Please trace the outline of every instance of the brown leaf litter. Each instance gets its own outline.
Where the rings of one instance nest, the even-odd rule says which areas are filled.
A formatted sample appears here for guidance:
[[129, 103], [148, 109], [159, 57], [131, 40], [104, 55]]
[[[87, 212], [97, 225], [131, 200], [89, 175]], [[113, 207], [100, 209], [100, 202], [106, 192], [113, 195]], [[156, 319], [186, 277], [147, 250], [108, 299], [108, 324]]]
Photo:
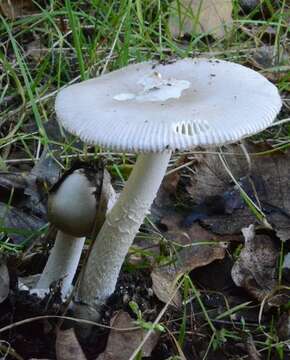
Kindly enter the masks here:
[[[290, 151], [284, 153], [278, 152], [260, 156], [256, 155], [263, 150], [272, 150], [268, 147], [263, 147], [247, 142], [246, 147], [249, 154], [250, 164], [247, 160], [244, 151], [237, 145], [226, 146], [223, 155], [231, 172], [240, 185], [252, 200], [263, 212], [279, 238], [283, 241], [290, 239], [290, 193], [289, 188], [290, 166]], [[223, 235], [238, 234], [242, 228], [258, 221], [242, 199], [239, 190], [236, 185], [232, 183], [228, 174], [222, 165], [217, 155], [207, 154], [200, 154], [196, 156], [197, 162], [194, 167], [194, 172], [186, 189], [195, 203], [202, 207], [208, 201], [212, 208], [197, 219], [205, 227], [217, 234]], [[196, 209], [187, 218], [191, 223], [190, 216], [195, 221]], [[218, 200], [220, 205], [217, 210], [215, 205]]]
[[[110, 332], [108, 340], [106, 349], [103, 353], [98, 356], [97, 360], [128, 360], [140, 344], [144, 337], [146, 333], [146, 331], [142, 329], [138, 329], [136, 324], [129, 314], [123, 311], [120, 311], [112, 318], [111, 323], [112, 328]], [[153, 331], [147, 340], [142, 348], [142, 357], [149, 357], [152, 351], [157, 343], [159, 336], [158, 332]]]
[[0, 304], [8, 297], [10, 288], [10, 279], [8, 271], [5, 260], [1, 257], [0, 258]]
[[[230, 240], [231, 236], [218, 236], [206, 230], [196, 223], [189, 227], [182, 226], [182, 216], [175, 213], [161, 218], [161, 224], [167, 228], [167, 231], [163, 233], [166, 240], [176, 248], [176, 253], [173, 253], [174, 262], [167, 265], [156, 267], [153, 270], [151, 276], [153, 284], [153, 290], [156, 296], [162, 301], [166, 303], [170, 300], [176, 288], [176, 281], [180, 276], [197, 268], [207, 265], [215, 260], [224, 258], [227, 245], [226, 241]], [[172, 304], [177, 307], [181, 307], [181, 296], [178, 291], [172, 300]]]
[[5, 16], [9, 19], [14, 19], [21, 16], [30, 15], [36, 12], [37, 11], [37, 7], [32, 0], [1, 0], [0, 5], [0, 9], [4, 16]]
[[77, 339], [74, 329], [70, 329], [64, 330], [60, 330], [60, 328], [57, 332], [56, 343], [56, 356], [57, 360], [69, 360], [74, 359], [81, 360], [85, 360], [87, 359]]
[[279, 254], [278, 248], [273, 240], [268, 235], [256, 235], [255, 232], [254, 225], [250, 225], [249, 227], [242, 229], [245, 241], [244, 247], [241, 251], [240, 255], [233, 267], [231, 272], [233, 280], [237, 286], [245, 288], [251, 295], [259, 301], [261, 301], [274, 290], [278, 283], [277, 281], [276, 266]]

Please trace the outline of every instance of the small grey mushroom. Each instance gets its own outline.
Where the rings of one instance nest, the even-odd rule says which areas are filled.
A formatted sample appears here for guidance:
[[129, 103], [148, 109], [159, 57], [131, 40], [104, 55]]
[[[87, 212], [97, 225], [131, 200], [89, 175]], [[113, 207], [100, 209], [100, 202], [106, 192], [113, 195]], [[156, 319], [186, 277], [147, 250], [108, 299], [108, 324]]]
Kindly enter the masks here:
[[71, 288], [72, 282], [79, 262], [86, 237], [92, 235], [98, 222], [103, 223], [107, 211], [114, 198], [115, 194], [110, 182], [110, 176], [106, 169], [102, 169], [101, 176], [95, 172], [94, 168], [78, 168], [66, 174], [56, 186], [52, 190], [49, 195], [48, 202], [48, 219], [58, 230], [54, 246], [51, 251], [49, 258], [35, 289], [40, 294], [47, 292], [51, 284], [59, 280], [61, 281], [60, 285], [63, 298], [67, 296]]

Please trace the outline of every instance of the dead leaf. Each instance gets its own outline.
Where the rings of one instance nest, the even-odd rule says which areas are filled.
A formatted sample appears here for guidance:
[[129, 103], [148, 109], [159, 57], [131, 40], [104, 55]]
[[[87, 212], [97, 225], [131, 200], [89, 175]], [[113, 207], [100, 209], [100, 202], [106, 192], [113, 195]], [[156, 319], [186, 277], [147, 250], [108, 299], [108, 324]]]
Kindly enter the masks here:
[[29, 15], [36, 12], [37, 11], [37, 7], [35, 5], [32, 0], [1, 0], [0, 5], [0, 9], [4, 16], [5, 16], [10, 19], [14, 19], [21, 16]]
[[75, 334], [74, 329], [69, 329], [65, 330], [58, 330], [57, 332], [56, 345], [56, 356], [57, 360], [69, 360], [73, 359], [82, 360], [86, 360], [86, 357], [79, 343]]
[[[8, 233], [9, 236], [14, 242], [19, 243], [26, 239], [31, 232], [38, 230], [46, 224], [46, 201], [48, 189], [51, 185], [55, 183], [59, 177], [60, 173], [60, 167], [45, 149], [40, 158], [29, 174], [25, 174], [14, 172], [0, 172], [0, 218], [2, 230]], [[14, 228], [16, 231], [12, 232]]]
[[289, 341], [290, 335], [290, 310], [287, 311], [282, 313], [278, 321], [277, 328], [277, 330], [280, 341], [283, 340]]
[[261, 2], [260, 0], [239, 0], [239, 4], [242, 9], [247, 13], [251, 11], [257, 7]]
[[282, 268], [283, 272], [283, 279], [285, 280], [286, 284], [290, 284], [290, 252], [288, 252], [285, 256]]
[[283, 269], [290, 269], [290, 252], [289, 252], [285, 255], [283, 265]]
[[[181, 308], [182, 304], [182, 298], [180, 292], [176, 290], [176, 283], [174, 277], [177, 277], [173, 267], [168, 266], [164, 269], [154, 269], [151, 274], [152, 284], [152, 288], [154, 293], [161, 302], [167, 303], [169, 302], [177, 308]], [[174, 292], [176, 293], [172, 299]]]
[[33, 180], [38, 183], [46, 183], [46, 187], [48, 188], [55, 184], [57, 182], [61, 175], [62, 170], [61, 167], [56, 161], [51, 154], [48, 149], [44, 149], [40, 157], [30, 172], [30, 180]]
[[[223, 259], [225, 255], [226, 243], [231, 238], [226, 236], [222, 237], [211, 233], [196, 223], [189, 227], [182, 226], [183, 217], [179, 213], [174, 213], [170, 215], [168, 214], [161, 219], [161, 224], [168, 229], [163, 233], [166, 239], [176, 247], [176, 258], [174, 264], [169, 265], [156, 268], [152, 271], [151, 275], [153, 286], [153, 290], [156, 296], [162, 301], [166, 303], [170, 300], [176, 288], [175, 283], [177, 278], [185, 273], [206, 265], [218, 259]], [[179, 291], [173, 299], [172, 304], [177, 307], [181, 307], [182, 300]]]
[[39, 37], [37, 38], [36, 38], [27, 45], [26, 54], [31, 57], [38, 63], [42, 61], [47, 54], [48, 52], [46, 48], [43, 45]]
[[197, 223], [195, 223], [188, 227], [183, 225], [183, 216], [179, 214], [175, 213], [173, 214], [164, 216], [161, 221], [161, 224], [166, 226], [167, 230], [164, 234], [167, 240], [172, 241], [179, 247], [176, 254], [176, 260], [175, 265], [176, 269], [175, 274], [180, 275], [184, 273], [206, 265], [217, 259], [223, 259], [225, 255], [226, 243], [231, 237], [217, 235], [210, 232], [206, 229], [202, 227]]
[[163, 207], [167, 206], [168, 204], [170, 207], [172, 202], [171, 197], [175, 195], [177, 186], [180, 179], [180, 173], [176, 171], [170, 174], [165, 177], [164, 178], [162, 182], [162, 186], [159, 187], [158, 193], [154, 201], [154, 206]]
[[276, 264], [279, 254], [278, 250], [275, 245], [273, 240], [268, 235], [255, 235], [254, 225], [250, 225], [249, 227], [242, 229], [245, 240], [245, 245], [233, 267], [231, 272], [233, 280], [237, 286], [245, 288], [250, 294], [261, 302], [266, 296], [270, 294], [277, 284], [276, 273]]
[[10, 238], [16, 243], [20, 243], [26, 239], [30, 235], [34, 232], [40, 229], [46, 224], [46, 220], [40, 218], [29, 211], [27, 213], [21, 209], [16, 208], [0, 202], [0, 212], [1, 228], [2, 232], [7, 232]]
[[[98, 356], [97, 360], [128, 360], [133, 353], [139, 345], [146, 334], [145, 330], [141, 329], [137, 329], [125, 331], [121, 331], [115, 330], [116, 328], [121, 329], [131, 328], [136, 327], [135, 321], [131, 318], [129, 314], [123, 311], [119, 311], [111, 320], [111, 325], [114, 329], [111, 329], [107, 343], [106, 351]], [[157, 342], [160, 335], [156, 332], [152, 332], [142, 348], [142, 357], [149, 357]]]
[[[259, 156], [249, 155], [251, 160], [251, 169], [249, 166], [241, 149], [236, 145], [231, 145], [224, 149], [224, 156], [230, 170], [235, 178], [244, 190], [257, 205], [260, 204], [268, 222], [272, 225], [278, 236], [283, 241], [290, 239], [290, 201], [289, 182], [290, 160], [290, 152], [272, 154], [265, 156]], [[216, 155], [204, 154], [197, 157], [199, 161], [194, 168], [195, 175], [191, 176], [190, 184], [187, 186], [187, 190], [191, 195], [193, 200], [198, 206], [198, 210], [206, 205], [207, 199], [210, 204], [213, 195], [218, 197], [221, 204], [220, 208], [213, 207], [208, 211], [204, 212], [202, 218], [198, 218], [201, 224], [217, 234], [238, 234], [242, 228], [258, 221], [241, 198], [239, 190], [233, 183]], [[269, 150], [269, 146], [261, 146], [253, 144], [248, 141], [245, 145], [249, 154]]]
[[251, 334], [249, 334], [246, 341], [246, 349], [248, 354], [249, 360], [260, 360], [261, 358], [261, 356], [256, 347], [255, 343]]
[[[280, 46], [277, 50], [277, 46], [264, 45], [255, 49], [251, 55], [248, 59], [249, 67], [254, 67], [270, 80], [276, 82], [280, 80], [285, 75], [289, 74], [289, 49], [285, 46]], [[276, 28], [269, 27], [263, 32], [263, 36], [268, 35], [269, 39], [267, 42], [270, 42], [271, 37], [276, 40], [277, 32]], [[259, 36], [259, 33], [255, 34], [253, 30], [253, 36]]]
[[232, 1], [228, 0], [177, 0], [172, 3], [171, 14], [169, 20], [169, 27], [173, 36], [176, 37], [181, 37], [187, 34], [192, 34], [200, 32], [211, 33], [214, 37], [219, 39], [224, 37], [226, 34], [226, 30], [232, 27]]
[[10, 283], [9, 273], [7, 268], [6, 264], [3, 259], [0, 259], [0, 303], [2, 303], [7, 297], [9, 293]]

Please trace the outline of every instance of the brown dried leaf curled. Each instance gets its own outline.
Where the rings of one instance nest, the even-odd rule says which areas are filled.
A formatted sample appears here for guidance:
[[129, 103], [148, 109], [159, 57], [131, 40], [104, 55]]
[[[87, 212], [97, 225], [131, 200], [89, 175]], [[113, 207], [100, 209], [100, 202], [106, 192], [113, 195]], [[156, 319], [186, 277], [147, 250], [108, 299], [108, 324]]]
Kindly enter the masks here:
[[226, 243], [230, 238], [226, 236], [221, 237], [210, 232], [196, 223], [189, 227], [182, 226], [182, 216], [176, 213], [164, 216], [161, 221], [161, 224], [166, 226], [168, 230], [164, 235], [168, 241], [171, 241], [177, 248], [175, 263], [154, 269], [151, 274], [152, 282], [152, 287], [155, 294], [162, 302], [166, 303], [170, 301], [175, 307], [181, 307], [182, 301], [181, 294], [178, 292], [172, 297], [176, 289], [176, 281], [178, 277], [197, 268], [207, 265], [215, 260], [223, 259], [225, 255]]

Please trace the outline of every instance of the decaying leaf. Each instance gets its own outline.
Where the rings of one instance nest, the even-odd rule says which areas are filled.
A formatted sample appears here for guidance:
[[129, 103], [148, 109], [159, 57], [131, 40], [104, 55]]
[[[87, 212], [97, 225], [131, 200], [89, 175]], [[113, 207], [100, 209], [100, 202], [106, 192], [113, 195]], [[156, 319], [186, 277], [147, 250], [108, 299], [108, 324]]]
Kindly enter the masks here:
[[268, 235], [255, 235], [254, 225], [250, 225], [249, 227], [242, 229], [245, 240], [245, 245], [233, 267], [231, 272], [233, 280], [237, 286], [245, 288], [250, 294], [261, 302], [265, 297], [271, 293], [277, 284], [276, 273], [276, 264], [279, 254], [279, 252], [275, 245], [273, 240]]
[[[277, 50], [277, 46], [263, 45], [265, 46], [258, 47], [251, 55], [248, 59], [250, 66], [255, 68], [260, 71], [262, 71], [264, 76], [265, 76], [270, 80], [275, 82], [278, 81], [289, 74], [289, 68], [288, 64], [289, 60], [289, 49], [281, 45]], [[277, 29], [269, 26], [262, 34], [267, 34], [269, 38], [275, 39], [277, 35]], [[260, 36], [254, 32], [253, 36]]]
[[161, 270], [157, 268], [153, 270], [151, 274], [152, 284], [152, 288], [154, 293], [161, 302], [167, 303], [169, 302], [177, 308], [180, 308], [182, 304], [182, 298], [180, 292], [176, 288], [176, 284], [174, 276], [176, 276], [174, 267], [166, 267], [166, 269]]
[[261, 3], [261, 1], [259, 0], [239, 0], [239, 4], [243, 10], [247, 12], [251, 11]]
[[2, 223], [1, 226], [1, 230], [8, 233], [10, 238], [16, 243], [20, 243], [29, 235], [38, 230], [45, 225], [46, 221], [45, 219], [42, 219], [32, 213], [27, 213], [21, 209], [16, 208], [0, 202], [0, 218]]
[[8, 18], [10, 19], [14, 19], [18, 17], [28, 15], [33, 13], [36, 12], [37, 8], [32, 0], [1, 0], [0, 3], [0, 9], [3, 14]]
[[[123, 311], [119, 311], [113, 318], [111, 321], [111, 325], [113, 328], [110, 332], [108, 340], [106, 349], [104, 353], [100, 354], [97, 360], [128, 360], [133, 353], [139, 345], [146, 334], [145, 330], [141, 329], [126, 330], [120, 331], [115, 329], [125, 329], [136, 328], [136, 324], [129, 314]], [[156, 332], [152, 332], [142, 348], [142, 357], [149, 357], [157, 342], [160, 335]]]
[[286, 283], [290, 284], [290, 252], [287, 253], [284, 259], [284, 260], [282, 268], [283, 270], [283, 278], [285, 279]]
[[0, 257], [0, 303], [2, 303], [7, 297], [9, 293], [10, 281], [8, 270], [5, 262]]
[[290, 334], [290, 310], [287, 311], [282, 313], [278, 321], [277, 328], [277, 332], [280, 340], [288, 340], [289, 342]]
[[179, 37], [185, 34], [192, 34], [200, 32], [211, 33], [216, 38], [223, 38], [226, 34], [226, 29], [230, 28], [232, 24], [232, 1], [228, 0], [175, 0], [172, 4], [171, 14], [169, 20], [169, 27], [174, 37]]
[[39, 62], [43, 60], [43, 59], [47, 54], [48, 53], [47, 49], [45, 49], [40, 39], [41, 38], [34, 38], [36, 39], [32, 41], [27, 45], [26, 54], [27, 52], [27, 56], [29, 56], [34, 59], [35, 62]]
[[46, 197], [48, 189], [51, 185], [55, 183], [59, 176], [60, 172], [60, 166], [55, 162], [47, 151], [43, 151], [42, 155], [29, 174], [24, 174], [13, 172], [0, 172], [0, 218], [2, 231], [7, 233], [14, 242], [18, 243], [26, 239], [29, 234], [43, 227], [46, 223]]
[[261, 359], [261, 355], [258, 351], [256, 347], [255, 343], [251, 334], [249, 334], [247, 339], [246, 342], [246, 349], [248, 354], [249, 360], [259, 360]]
[[[176, 288], [174, 285], [178, 277], [199, 267], [207, 265], [215, 260], [224, 258], [227, 241], [232, 239], [228, 236], [221, 237], [210, 232], [200, 226], [196, 222], [189, 227], [182, 225], [183, 217], [179, 214], [175, 213], [170, 215], [168, 214], [161, 219], [161, 224], [168, 229], [163, 234], [169, 242], [170, 240], [176, 248], [176, 258], [174, 264], [169, 265], [154, 269], [151, 275], [153, 284], [153, 291], [158, 298], [165, 303], [169, 301]], [[181, 298], [180, 293], [177, 293], [172, 302], [177, 307], [181, 306]]]
[[57, 360], [72, 360], [70, 359], [86, 360], [86, 356], [84, 354], [73, 329], [68, 329], [66, 330], [58, 330], [56, 340], [56, 354]]
[[[260, 206], [279, 238], [284, 241], [290, 239], [290, 195], [289, 188], [290, 152], [272, 154], [261, 156], [250, 155], [270, 149], [247, 142], [246, 146], [251, 160], [251, 166], [247, 163], [244, 152], [236, 145], [227, 146], [224, 152], [226, 161], [231, 172], [240, 185], [257, 206]], [[197, 157], [199, 161], [195, 166], [195, 175], [191, 175], [191, 184], [187, 186], [187, 190], [191, 195], [193, 200], [197, 205], [189, 216], [197, 220], [216, 234], [238, 234], [243, 227], [248, 226], [257, 220], [249, 208], [241, 198], [239, 189], [232, 181], [216, 155], [204, 154]], [[196, 212], [205, 207], [207, 211], [203, 211], [202, 216], [197, 218]]]

